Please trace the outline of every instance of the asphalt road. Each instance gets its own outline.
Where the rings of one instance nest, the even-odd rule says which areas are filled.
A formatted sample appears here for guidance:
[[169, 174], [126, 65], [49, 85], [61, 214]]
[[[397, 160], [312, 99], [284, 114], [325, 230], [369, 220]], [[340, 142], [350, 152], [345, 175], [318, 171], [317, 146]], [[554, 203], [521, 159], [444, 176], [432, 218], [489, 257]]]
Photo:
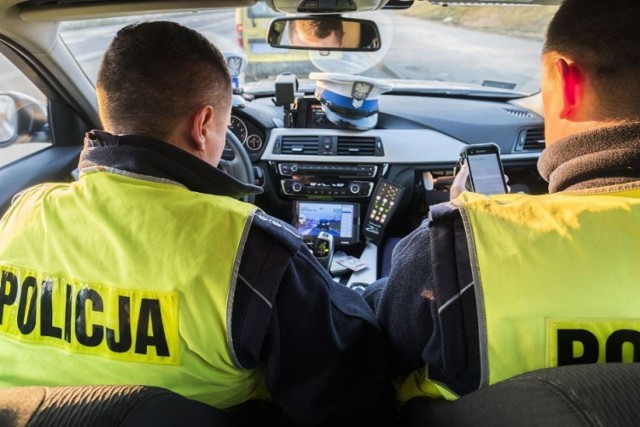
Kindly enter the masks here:
[[539, 87], [540, 63], [542, 42], [464, 29], [451, 25], [397, 15], [394, 19], [394, 30], [392, 46], [383, 62], [401, 78], [425, 79], [482, 84], [485, 79], [518, 84], [518, 89], [534, 93]]

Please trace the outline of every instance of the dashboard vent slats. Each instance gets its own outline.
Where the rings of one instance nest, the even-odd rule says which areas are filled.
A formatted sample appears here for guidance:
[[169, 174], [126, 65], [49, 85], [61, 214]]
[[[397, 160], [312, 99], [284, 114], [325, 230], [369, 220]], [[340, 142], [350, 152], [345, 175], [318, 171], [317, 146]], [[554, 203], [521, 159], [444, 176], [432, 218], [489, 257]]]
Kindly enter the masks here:
[[281, 154], [308, 155], [318, 155], [319, 137], [317, 136], [299, 136], [282, 136]]
[[376, 142], [377, 142], [375, 137], [363, 137], [339, 136], [337, 140], [337, 156], [377, 156]]
[[508, 108], [504, 108], [503, 110], [510, 114], [520, 118], [533, 118], [534, 116], [530, 112], [523, 110]]
[[520, 132], [516, 146], [516, 151], [542, 151], [545, 147], [544, 127], [534, 128], [525, 129]]
[[277, 138], [274, 148], [274, 153], [286, 155], [311, 155], [334, 156], [343, 156], [347, 157], [356, 156], [384, 156], [384, 151], [382, 142], [379, 137], [340, 135], [333, 136], [325, 135], [284, 135]]

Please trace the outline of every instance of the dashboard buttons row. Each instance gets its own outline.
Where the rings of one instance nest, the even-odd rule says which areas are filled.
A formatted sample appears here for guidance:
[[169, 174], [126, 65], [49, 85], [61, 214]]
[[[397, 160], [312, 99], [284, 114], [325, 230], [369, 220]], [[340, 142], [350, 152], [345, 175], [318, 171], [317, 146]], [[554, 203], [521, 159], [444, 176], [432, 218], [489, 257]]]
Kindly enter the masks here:
[[291, 179], [283, 179], [281, 182], [281, 189], [283, 194], [290, 196], [321, 196], [344, 197], [369, 197], [373, 189], [373, 183], [364, 181], [350, 181], [346, 180], [334, 181], [306, 181]]
[[281, 163], [277, 165], [279, 173], [284, 176], [301, 175], [332, 175], [349, 176], [367, 178], [372, 178], [376, 176], [377, 170], [378, 167], [373, 165], [346, 165], [326, 164], [304, 163]]

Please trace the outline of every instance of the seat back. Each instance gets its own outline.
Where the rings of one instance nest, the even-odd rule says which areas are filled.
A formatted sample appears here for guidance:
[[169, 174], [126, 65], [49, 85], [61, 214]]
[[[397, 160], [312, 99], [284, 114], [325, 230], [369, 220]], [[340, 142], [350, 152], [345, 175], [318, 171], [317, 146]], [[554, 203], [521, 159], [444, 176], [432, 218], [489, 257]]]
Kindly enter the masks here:
[[579, 365], [545, 369], [524, 374], [464, 396], [454, 402], [436, 401], [424, 398], [413, 399], [404, 407], [402, 424], [406, 426], [515, 426], [602, 426], [606, 425], [635, 426], [640, 423], [640, 363], [628, 364], [609, 364]]
[[191, 400], [163, 388], [134, 385], [105, 385], [103, 386], [75, 386], [53, 387], [35, 386], [0, 389], [0, 425], [13, 427], [92, 426], [176, 426], [180, 425], [199, 426], [235, 426], [239, 424], [233, 414], [212, 407], [203, 403]]

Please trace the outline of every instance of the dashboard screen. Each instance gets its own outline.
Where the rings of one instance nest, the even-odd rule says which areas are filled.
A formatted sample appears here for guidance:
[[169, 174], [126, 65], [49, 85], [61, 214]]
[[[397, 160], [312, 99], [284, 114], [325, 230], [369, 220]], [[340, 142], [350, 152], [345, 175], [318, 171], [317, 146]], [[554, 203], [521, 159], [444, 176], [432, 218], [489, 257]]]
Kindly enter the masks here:
[[304, 239], [311, 239], [317, 236], [320, 232], [324, 231], [332, 235], [336, 244], [345, 245], [356, 243], [359, 239], [359, 205], [354, 203], [340, 203], [296, 201], [294, 205], [293, 225], [302, 235]]

